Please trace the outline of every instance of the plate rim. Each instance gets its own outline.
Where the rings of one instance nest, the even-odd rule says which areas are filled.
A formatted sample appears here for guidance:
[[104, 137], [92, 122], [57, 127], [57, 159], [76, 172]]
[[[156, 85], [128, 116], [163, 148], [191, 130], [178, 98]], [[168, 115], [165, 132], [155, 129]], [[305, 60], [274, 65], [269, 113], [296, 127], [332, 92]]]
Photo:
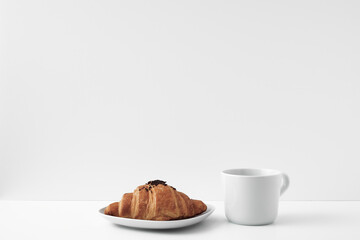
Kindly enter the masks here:
[[215, 210], [216, 209], [214, 205], [210, 204], [205, 204], [207, 207], [206, 211], [200, 214], [190, 218], [181, 219], [177, 220], [152, 220], [136, 219], [120, 217], [110, 215], [106, 215], [104, 212], [104, 211], [106, 207], [104, 207], [98, 210], [98, 213], [102, 216], [107, 218], [120, 219], [124, 221], [132, 222], [145, 223], [169, 223], [169, 224], [174, 223], [178, 223], [185, 222], [190, 220], [195, 219], [202, 217], [206, 215], [211, 215]]

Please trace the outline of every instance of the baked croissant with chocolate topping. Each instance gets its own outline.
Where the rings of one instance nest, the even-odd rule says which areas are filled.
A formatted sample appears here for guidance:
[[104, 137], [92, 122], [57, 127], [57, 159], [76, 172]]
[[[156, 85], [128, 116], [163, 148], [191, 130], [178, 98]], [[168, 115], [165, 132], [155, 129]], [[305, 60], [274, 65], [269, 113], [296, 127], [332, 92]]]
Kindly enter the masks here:
[[159, 180], [149, 181], [147, 184], [139, 186], [135, 189], [133, 193], [125, 193], [121, 201], [110, 204], [105, 210], [105, 214], [114, 216], [137, 219], [150, 220], [156, 220], [161, 221], [183, 219], [193, 217], [207, 210], [207, 206], [202, 201], [190, 199], [187, 195], [166, 184], [166, 182]]

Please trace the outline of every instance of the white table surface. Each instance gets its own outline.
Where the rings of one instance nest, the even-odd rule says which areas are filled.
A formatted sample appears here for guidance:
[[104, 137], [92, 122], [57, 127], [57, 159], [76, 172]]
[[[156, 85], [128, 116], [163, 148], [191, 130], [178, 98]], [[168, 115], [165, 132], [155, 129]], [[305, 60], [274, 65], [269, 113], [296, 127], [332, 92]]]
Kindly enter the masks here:
[[228, 223], [224, 215], [222, 202], [209, 202], [217, 208], [211, 216], [200, 224], [187, 228], [171, 230], [142, 230], [123, 227], [111, 224], [98, 214], [98, 210], [112, 201], [0, 201], [0, 239], [104, 239], [182, 239], [186, 237], [186, 239], [242, 239], [246, 240], [257, 239], [281, 239], [294, 240], [299, 239], [303, 240], [314, 239], [360, 239], [360, 201], [327, 202], [304, 201], [286, 201], [280, 202], [279, 216], [275, 224], [264, 226], [242, 226]]

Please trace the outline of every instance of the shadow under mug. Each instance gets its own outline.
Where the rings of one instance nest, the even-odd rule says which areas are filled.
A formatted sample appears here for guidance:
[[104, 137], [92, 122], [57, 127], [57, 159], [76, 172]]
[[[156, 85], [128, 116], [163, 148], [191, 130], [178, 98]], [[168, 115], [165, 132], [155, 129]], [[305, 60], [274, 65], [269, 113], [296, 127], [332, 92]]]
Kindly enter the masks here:
[[277, 170], [269, 169], [230, 169], [222, 171], [223, 184], [225, 192], [225, 215], [230, 222], [243, 225], [265, 225], [273, 223], [277, 216], [278, 210], [279, 198], [287, 189], [289, 185], [289, 177], [284, 173]]

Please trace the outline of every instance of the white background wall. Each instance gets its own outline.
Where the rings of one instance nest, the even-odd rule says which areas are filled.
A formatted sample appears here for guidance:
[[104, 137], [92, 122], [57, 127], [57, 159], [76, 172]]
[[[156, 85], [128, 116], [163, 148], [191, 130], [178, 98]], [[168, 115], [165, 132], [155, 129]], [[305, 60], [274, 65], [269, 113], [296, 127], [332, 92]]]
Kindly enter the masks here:
[[177, 1], [119, 1], [115, 0], [95, 1], [14, 1], [0, 1], [0, 199], [89, 199], [120, 199], [122, 194], [151, 179], [163, 179], [192, 197], [207, 200], [222, 199], [220, 171], [227, 168], [242, 167], [263, 167], [283, 170], [291, 176], [291, 185], [283, 200], [360, 200], [360, 125], [360, 2], [353, 0], [324, 1], [316, 0], [294, 1], [242, 1], [236, 0], [214, 1], [187, 0]]

